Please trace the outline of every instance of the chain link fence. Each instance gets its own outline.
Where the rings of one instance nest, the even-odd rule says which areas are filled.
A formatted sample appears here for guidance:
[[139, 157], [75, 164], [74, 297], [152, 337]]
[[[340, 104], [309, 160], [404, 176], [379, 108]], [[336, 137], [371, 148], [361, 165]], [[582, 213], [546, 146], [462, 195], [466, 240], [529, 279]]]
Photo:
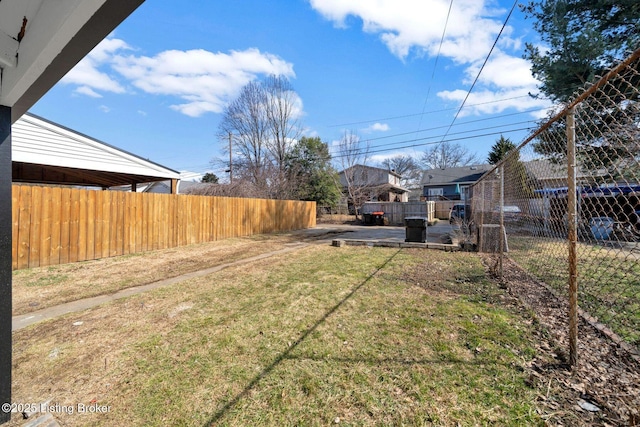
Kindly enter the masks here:
[[560, 109], [471, 188], [471, 204], [480, 251], [494, 253], [496, 272], [501, 273], [503, 257], [507, 255], [521, 267], [552, 288], [569, 302], [569, 316], [570, 356], [572, 365], [576, 363], [576, 323], [578, 306], [637, 349], [640, 343], [640, 48], [600, 80], [588, 87], [570, 103]]

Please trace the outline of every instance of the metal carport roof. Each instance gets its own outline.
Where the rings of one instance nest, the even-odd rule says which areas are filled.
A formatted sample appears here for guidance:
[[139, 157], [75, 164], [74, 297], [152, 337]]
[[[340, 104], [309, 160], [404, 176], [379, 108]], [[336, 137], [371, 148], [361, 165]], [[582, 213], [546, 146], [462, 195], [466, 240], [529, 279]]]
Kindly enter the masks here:
[[12, 125], [12, 169], [14, 182], [23, 182], [78, 185], [107, 187], [136, 184], [167, 180], [178, 180], [180, 176], [178, 172], [125, 151], [30, 113], [26, 113]]

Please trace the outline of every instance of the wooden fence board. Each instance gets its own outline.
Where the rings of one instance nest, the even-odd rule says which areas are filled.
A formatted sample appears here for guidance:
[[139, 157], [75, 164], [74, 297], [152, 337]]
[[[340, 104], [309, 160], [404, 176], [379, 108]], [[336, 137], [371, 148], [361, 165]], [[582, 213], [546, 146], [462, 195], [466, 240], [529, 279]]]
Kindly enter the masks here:
[[93, 251], [95, 259], [102, 258], [102, 249], [103, 239], [102, 241], [104, 223], [102, 195], [96, 191], [95, 204], [95, 213], [94, 228], [95, 226], [94, 234], [95, 238]]
[[71, 191], [71, 203], [69, 227], [69, 262], [75, 262], [79, 260], [80, 214], [80, 191]]
[[23, 188], [20, 195], [19, 218], [19, 234], [18, 257], [18, 268], [28, 268], [29, 266], [30, 247], [31, 219], [31, 188]]
[[67, 188], [62, 188], [60, 197], [61, 201], [60, 218], [60, 253], [59, 257], [61, 265], [70, 262], [71, 262], [69, 257], [70, 231], [71, 194], [71, 189]]
[[161, 249], [254, 234], [302, 228], [315, 225], [315, 203], [306, 202], [220, 197], [151, 194], [85, 190], [27, 185], [14, 185], [12, 189], [12, 268], [20, 269], [100, 258], [156, 249]]
[[86, 259], [91, 260], [96, 259], [95, 255], [96, 227], [95, 221], [96, 217], [96, 199], [97, 191], [87, 191], [87, 215], [86, 222], [87, 220], [86, 235]]
[[111, 256], [111, 251], [110, 247], [111, 243], [111, 228], [113, 227], [112, 223], [111, 204], [111, 196], [113, 193], [109, 191], [101, 191], [102, 207], [103, 222], [102, 229], [102, 253], [101, 258], [105, 258]]
[[50, 195], [51, 203], [51, 211], [52, 215], [51, 226], [51, 233], [50, 238], [51, 242], [50, 246], [49, 261], [51, 265], [56, 265], [60, 263], [61, 233], [61, 205], [62, 197], [61, 199], [62, 189], [58, 187], [53, 187]]
[[117, 207], [117, 216], [116, 239], [116, 255], [123, 255], [124, 235], [125, 224], [124, 219], [124, 202], [126, 194], [122, 192], [118, 192], [114, 195], [117, 199], [116, 205]]
[[33, 213], [42, 211], [42, 188], [38, 187], [33, 187], [31, 194], [31, 204], [32, 210], [29, 240], [29, 267], [38, 267], [40, 264], [40, 260], [39, 256], [40, 252], [41, 234], [40, 235], [42, 216]]
[[123, 202], [124, 203], [123, 210], [124, 213], [123, 218], [123, 245], [122, 253], [126, 255], [127, 254], [131, 253], [130, 247], [131, 247], [130, 241], [131, 235], [131, 219], [135, 217], [134, 210], [133, 206], [131, 202], [132, 197], [131, 197], [133, 193], [123, 193], [124, 197]]
[[47, 195], [44, 191], [41, 196], [42, 212], [40, 234], [40, 257], [39, 266], [45, 266], [50, 265], [51, 235], [52, 209], [52, 201], [48, 194]]
[[88, 222], [87, 224], [88, 214], [88, 197], [87, 190], [83, 190], [78, 193], [79, 197], [77, 206], [78, 212], [78, 244], [77, 261], [83, 261], [87, 260], [87, 230]]

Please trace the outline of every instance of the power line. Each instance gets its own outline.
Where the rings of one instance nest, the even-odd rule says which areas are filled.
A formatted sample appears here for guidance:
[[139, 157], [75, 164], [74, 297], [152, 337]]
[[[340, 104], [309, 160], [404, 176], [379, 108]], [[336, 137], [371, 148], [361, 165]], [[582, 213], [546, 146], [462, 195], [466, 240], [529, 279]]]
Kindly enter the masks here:
[[446, 32], [451, 11], [452, 10], [453, 0], [451, 0], [449, 6], [442, 34], [434, 64], [432, 72], [431, 78], [423, 106], [422, 112], [418, 126], [418, 130], [415, 132], [419, 132], [421, 127], [422, 121], [430, 94], [432, 84], [434, 80], [436, 70]]
[[[531, 123], [536, 123], [533, 119], [528, 121], [524, 121], [511, 123], [506, 125], [499, 125], [480, 128], [476, 128], [469, 130], [452, 133], [449, 135], [462, 135], [476, 132], [481, 131], [493, 129], [503, 129], [507, 126], [511, 126], [520, 125]], [[399, 144], [406, 142], [407, 141], [400, 141], [396, 142], [374, 145], [374, 148], [380, 147], [391, 146]], [[421, 140], [436, 139], [443, 137], [441, 135], [435, 135], [432, 136], [414, 139], [409, 141]], [[368, 142], [368, 140], [362, 140], [359, 142]], [[529, 127], [526, 129], [532, 129], [535, 127]], [[508, 130], [505, 130], [506, 133]]]
[[[397, 150], [421, 147], [431, 145], [439, 144], [443, 142], [451, 142], [485, 137], [505, 134], [509, 133], [533, 130], [536, 127], [525, 127], [521, 128], [508, 130], [502, 130], [498, 132], [491, 132], [482, 134], [466, 136], [467, 137], [452, 138], [445, 140], [406, 145], [399, 146], [395, 146], [391, 148], [382, 149], [378, 150], [368, 151], [369, 154], [372, 154]], [[411, 142], [422, 141], [434, 138], [435, 137], [419, 138], [397, 142], [398, 144], [411, 143]], [[344, 154], [339, 154], [332, 155], [332, 159], [340, 158], [347, 156]], [[360, 154], [367, 150], [364, 149], [359, 149]], [[457, 134], [472, 132], [470, 131], [458, 133]], [[384, 144], [377, 147], [385, 146]]]
[[446, 137], [450, 129], [453, 125], [457, 119], [461, 111], [469, 97], [479, 78], [491, 55], [514, 10], [519, 0], [515, 0], [510, 11], [506, 18], [500, 31], [496, 37], [492, 46], [474, 80], [457, 112], [456, 113], [453, 120], [450, 125], [448, 130], [443, 137], [443, 142]]
[[[482, 118], [480, 119], [471, 120], [460, 123], [459, 122], [453, 126], [461, 126], [473, 123], [482, 122], [493, 120], [501, 119], [506, 117], [518, 115], [523, 114], [528, 114], [534, 112], [543, 111], [547, 108], [538, 108], [536, 109], [532, 109], [519, 112], [512, 113]], [[383, 139], [385, 139], [412, 134], [416, 134], [420, 132], [425, 132], [440, 129], [446, 128], [450, 125], [443, 125], [435, 127], [429, 128], [417, 131], [413, 131], [381, 136], [372, 138], [363, 139], [362, 141], [373, 141]], [[537, 120], [530, 120], [530, 122], [534, 122]]]
[[[443, 112], [450, 111], [462, 108], [463, 107], [450, 107], [452, 108], [447, 108], [420, 113], [415, 113], [397, 116], [367, 120], [331, 125], [327, 126], [327, 128], [331, 128], [355, 125], [377, 122], [394, 120], [398, 119], [414, 117], [423, 115], [427, 114], [431, 114]], [[508, 98], [504, 98], [496, 100], [488, 101], [480, 103], [466, 105], [465, 108], [469, 108], [484, 105], [517, 99], [526, 98], [530, 98], [530, 95], [527, 94]]]

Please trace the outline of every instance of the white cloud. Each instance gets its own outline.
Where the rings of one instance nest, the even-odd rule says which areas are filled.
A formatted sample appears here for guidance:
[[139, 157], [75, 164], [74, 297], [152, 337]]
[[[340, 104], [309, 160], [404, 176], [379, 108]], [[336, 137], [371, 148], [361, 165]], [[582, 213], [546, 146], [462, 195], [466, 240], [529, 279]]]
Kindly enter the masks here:
[[[530, 63], [522, 58], [508, 55], [500, 51], [495, 51], [492, 55], [480, 75], [479, 82], [490, 86], [502, 88], [528, 88], [531, 92], [535, 92], [539, 82], [532, 76], [530, 69]], [[467, 76], [465, 83], [471, 84], [477, 75], [480, 69], [481, 63], [477, 62], [468, 67], [465, 72]]]
[[104, 105], [100, 105], [98, 108], [103, 112], [105, 113], [109, 113], [111, 110], [108, 106]]
[[[361, 19], [363, 31], [378, 35], [392, 53], [400, 58], [404, 59], [412, 52], [417, 54], [428, 53], [434, 56], [438, 50], [449, 8], [450, 0], [380, 0], [373, 2], [369, 0], [310, 0], [311, 6], [319, 13], [339, 27], [347, 26], [349, 16]], [[449, 17], [445, 39], [442, 48], [442, 54], [460, 63], [472, 62], [486, 55], [502, 25], [501, 20], [506, 11], [486, 7], [490, 0], [459, 0], [454, 2]]]
[[[470, 94], [465, 104], [465, 108], [460, 112], [459, 117], [472, 115], [491, 114], [500, 113], [508, 109], [512, 108], [518, 111], [523, 111], [533, 109], [539, 109], [543, 110], [548, 108], [552, 105], [548, 100], [542, 99], [536, 99], [529, 96], [527, 88], [516, 88], [518, 89], [494, 91], [488, 90], [475, 91]], [[453, 91], [443, 91], [438, 93], [439, 97], [445, 100], [454, 101], [459, 105], [464, 100], [467, 95], [467, 91], [463, 90], [455, 90]], [[531, 114], [535, 117], [539, 117], [544, 116], [544, 112], [536, 111]], [[495, 102], [497, 98], [502, 101]]]
[[125, 89], [115, 78], [98, 69], [108, 63], [116, 51], [130, 49], [124, 41], [117, 39], [105, 39], [99, 44], [84, 58], [60, 80], [64, 84], [73, 84], [81, 86], [75, 92], [94, 97], [102, 97], [97, 91], [120, 93], [124, 93]]
[[[544, 109], [548, 108], [551, 104], [548, 100], [533, 98], [527, 95], [538, 93], [538, 81], [531, 75], [529, 63], [521, 58], [511, 56], [499, 51], [494, 51], [494, 53], [486, 64], [479, 78], [478, 83], [469, 96], [459, 116], [501, 113], [508, 109], [514, 109], [518, 111], [528, 110], [537, 108]], [[459, 104], [467, 97], [467, 90], [458, 89], [450, 91], [442, 91], [437, 94], [442, 100], [455, 101]], [[465, 78], [463, 83], [469, 87], [478, 74], [482, 63], [478, 61], [470, 66], [465, 71]], [[533, 117], [544, 116], [544, 112], [532, 112]]]
[[388, 124], [376, 123], [373, 124], [365, 129], [364, 128], [364, 132], [385, 132], [389, 130], [390, 128]]
[[[377, 35], [392, 53], [402, 60], [412, 55], [416, 56], [427, 55], [434, 57], [438, 52], [450, 4], [452, 4], [445, 35], [441, 48], [441, 56], [448, 58], [459, 66], [465, 67], [463, 83], [469, 86], [474, 79], [500, 31], [508, 11], [503, 8], [495, 8], [495, 0], [457, 0], [452, 3], [448, 0], [378, 0], [374, 2], [367, 0], [309, 0], [312, 7], [319, 13], [340, 28], [361, 24], [364, 32]], [[507, 25], [480, 77], [478, 86], [474, 90], [485, 91], [473, 98], [486, 99], [493, 92], [493, 101], [507, 92], [528, 92], [537, 93], [537, 82], [531, 75], [529, 63], [521, 58], [522, 40], [514, 36], [514, 28]], [[441, 97], [448, 99], [458, 99], [457, 91], [442, 93]]]
[[104, 97], [100, 94], [96, 92], [91, 88], [88, 86], [80, 86], [74, 90], [74, 93], [82, 95], [84, 95], [95, 98], [101, 98]]
[[[150, 94], [174, 97], [181, 100], [169, 107], [188, 116], [197, 117], [208, 112], [220, 113], [230, 98], [235, 96], [244, 85], [262, 75], [274, 74], [295, 77], [292, 64], [275, 55], [261, 52], [254, 48], [241, 51], [232, 51], [228, 53], [215, 53], [200, 49], [183, 51], [177, 50], [164, 51], [152, 56], [143, 56], [125, 53], [133, 50], [125, 41], [114, 38], [107, 38], [95, 48], [63, 78], [62, 83], [77, 85], [75, 93], [97, 98], [102, 97], [101, 92], [126, 93], [125, 87], [129, 85]], [[303, 114], [302, 101], [296, 94], [295, 108], [299, 116]]]
[[172, 105], [171, 108], [190, 116], [196, 117], [208, 112], [221, 112], [228, 101], [246, 84], [261, 74], [280, 74], [294, 78], [293, 65], [276, 56], [261, 52], [257, 49], [250, 49], [243, 51], [233, 51], [229, 54], [223, 53], [214, 53], [201, 49], [185, 51], [171, 50], [162, 52], [153, 57], [141, 56], [118, 56], [114, 58], [114, 68], [136, 87], [150, 94], [174, 96], [181, 99], [182, 103]]

